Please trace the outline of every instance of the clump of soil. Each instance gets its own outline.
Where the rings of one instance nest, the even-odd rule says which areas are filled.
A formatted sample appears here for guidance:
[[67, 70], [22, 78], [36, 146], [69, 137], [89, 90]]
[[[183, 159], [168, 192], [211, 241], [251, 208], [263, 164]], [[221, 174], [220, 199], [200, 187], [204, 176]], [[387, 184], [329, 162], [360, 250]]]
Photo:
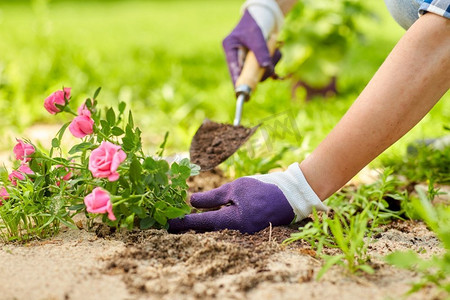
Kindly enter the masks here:
[[252, 134], [256, 131], [257, 127], [249, 128], [241, 126], [234, 126], [230, 124], [226, 124], [213, 122], [207, 119], [202, 124], [194, 136], [190, 148], [190, 161], [200, 166], [202, 171], [206, 171], [210, 170], [224, 161], [234, 153], [241, 145], [245, 143]]

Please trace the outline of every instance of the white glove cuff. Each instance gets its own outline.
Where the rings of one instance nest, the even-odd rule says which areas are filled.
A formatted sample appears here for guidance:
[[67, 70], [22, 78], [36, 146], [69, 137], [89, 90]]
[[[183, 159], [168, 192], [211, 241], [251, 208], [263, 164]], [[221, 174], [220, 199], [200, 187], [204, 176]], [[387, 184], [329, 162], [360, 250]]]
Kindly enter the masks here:
[[252, 16], [255, 21], [261, 29], [265, 38], [267, 39], [271, 33], [280, 31], [283, 25], [284, 20], [284, 16], [279, 6], [275, 0], [247, 0], [243, 5], [241, 9], [243, 14], [246, 8]]
[[299, 221], [307, 217], [312, 213], [314, 207], [319, 211], [327, 211], [328, 209], [317, 196], [308, 183], [297, 163], [292, 163], [285, 172], [280, 172], [263, 175], [248, 176], [266, 183], [275, 184], [281, 190], [292, 207], [296, 216], [296, 221]]

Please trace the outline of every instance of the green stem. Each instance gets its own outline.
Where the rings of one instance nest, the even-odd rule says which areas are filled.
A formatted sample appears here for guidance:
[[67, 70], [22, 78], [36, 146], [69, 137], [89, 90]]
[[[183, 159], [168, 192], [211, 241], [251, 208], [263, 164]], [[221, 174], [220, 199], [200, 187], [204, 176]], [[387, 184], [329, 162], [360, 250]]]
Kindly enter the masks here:
[[70, 165], [65, 163], [61, 161], [58, 161], [50, 157], [45, 155], [46, 154], [42, 154], [42, 158], [46, 159], [47, 160], [63, 166], [72, 169], [78, 169], [82, 170], [85, 168], [74, 166], [75, 165]]
[[97, 128], [96, 133], [97, 134], [99, 135], [106, 140], [114, 144], [116, 144], [116, 142], [112, 140]]

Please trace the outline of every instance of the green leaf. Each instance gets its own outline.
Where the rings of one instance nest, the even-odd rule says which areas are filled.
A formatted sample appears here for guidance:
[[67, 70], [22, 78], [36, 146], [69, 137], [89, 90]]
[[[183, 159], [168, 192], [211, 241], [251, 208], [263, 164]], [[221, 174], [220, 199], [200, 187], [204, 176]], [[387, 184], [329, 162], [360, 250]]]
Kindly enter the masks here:
[[143, 230], [148, 229], [154, 225], [156, 221], [155, 219], [149, 216], [145, 218], [140, 220], [140, 229]]
[[82, 142], [82, 143], [75, 145], [70, 149], [68, 153], [70, 154], [74, 154], [78, 152], [84, 152], [82, 151], [93, 149], [94, 145], [92, 143], [88, 142]]
[[101, 87], [98, 87], [94, 93], [93, 98], [95, 100], [99, 94], [101, 90]]
[[125, 189], [128, 189], [130, 186], [127, 180], [122, 176], [119, 177], [119, 182], [121, 186]]
[[109, 122], [105, 120], [101, 119], [103, 120], [100, 120], [101, 128], [102, 126], [101, 131], [102, 131], [104, 135], [109, 136], [111, 128]]
[[58, 216], [57, 215], [57, 219], [62, 223], [68, 227], [74, 230], [77, 230], [78, 228], [77, 226], [72, 223], [75, 222], [71, 219], [68, 219], [72, 222], [69, 222], [69, 221]]
[[155, 211], [153, 218], [154, 216], [154, 218], [159, 224], [164, 225], [167, 223], [167, 219], [161, 212]]
[[113, 109], [114, 108], [109, 108], [106, 113], [106, 118], [108, 122], [111, 127], [115, 125], [116, 120], [115, 113]]
[[138, 159], [134, 158], [131, 163], [130, 165], [129, 172], [130, 181], [136, 185], [137, 185], [140, 183], [142, 171], [142, 167]]
[[161, 149], [157, 152], [157, 155], [160, 157], [162, 157], [164, 152], [165, 146], [166, 145], [169, 133], [168, 130], [165, 134], [164, 139], [159, 148]]
[[33, 172], [38, 173], [41, 171], [41, 165], [39, 163], [38, 159], [32, 159], [29, 164], [29, 166]]
[[418, 255], [414, 252], [410, 250], [410, 251], [403, 252], [397, 251], [390, 254], [384, 257], [385, 261], [392, 265], [396, 266], [400, 268], [409, 269], [413, 267], [421, 261], [421, 260]]
[[143, 208], [139, 206], [132, 206], [130, 209], [130, 211], [134, 213], [140, 218], [144, 218], [148, 215], [146, 215], [146, 210]]
[[132, 214], [127, 217], [126, 218], [124, 222], [123, 224], [122, 222], [122, 227], [127, 227], [128, 229], [132, 229], [134, 224], [135, 213], [134, 215], [134, 213]]
[[130, 127], [131, 128], [135, 127], [134, 126], [134, 122], [131, 110], [129, 113], [128, 122], [128, 124]]
[[65, 132], [65, 131], [70, 124], [72, 122], [68, 122], [64, 124], [63, 125], [59, 130], [57, 134], [57, 137], [60, 142], [62, 138]]
[[124, 130], [123, 130], [119, 127], [116, 126], [111, 129], [111, 133], [115, 136], [119, 136], [124, 134], [125, 133]]
[[164, 210], [164, 214], [165, 214], [167, 218], [172, 219], [182, 216], [185, 214], [185, 211], [179, 208], [173, 207], [168, 207]]
[[152, 171], [158, 169], [158, 165], [156, 161], [151, 157], [146, 157], [143, 163], [143, 168], [149, 171]]
[[317, 278], [318, 281], [333, 265], [340, 263], [340, 262], [344, 257], [344, 255], [338, 255], [334, 256], [327, 256], [325, 259], [325, 263], [321, 269], [318, 273], [316, 278]]
[[133, 140], [125, 136], [126, 137], [122, 138], [122, 146], [125, 151], [128, 152], [132, 150], [133, 150], [134, 146], [134, 144]]
[[374, 274], [374, 272], [375, 272], [373, 268], [368, 265], [364, 264], [363, 265], [359, 265], [358, 268], [359, 269], [365, 272], [366, 273], [370, 274]]
[[85, 204], [82, 203], [80, 204], [73, 205], [67, 208], [69, 209], [67, 210], [78, 211], [82, 209], [85, 208]]
[[58, 138], [53, 138], [51, 142], [52, 147], [55, 148], [59, 147], [60, 146], [60, 142]]
[[87, 98], [84, 103], [85, 106], [90, 110], [92, 109], [93, 105], [93, 103], [91, 99], [89, 98]]
[[118, 106], [118, 108], [121, 115], [125, 110], [126, 106], [126, 103], [122, 101], [121, 101]]
[[167, 219], [164, 212], [167, 207], [167, 205], [165, 202], [159, 201], [154, 205], [154, 214], [153, 216], [154, 218], [159, 224], [164, 225], [167, 223]]
[[34, 189], [37, 190], [45, 180], [45, 177], [43, 176], [39, 176], [35, 178], [34, 182], [33, 186], [34, 184]]

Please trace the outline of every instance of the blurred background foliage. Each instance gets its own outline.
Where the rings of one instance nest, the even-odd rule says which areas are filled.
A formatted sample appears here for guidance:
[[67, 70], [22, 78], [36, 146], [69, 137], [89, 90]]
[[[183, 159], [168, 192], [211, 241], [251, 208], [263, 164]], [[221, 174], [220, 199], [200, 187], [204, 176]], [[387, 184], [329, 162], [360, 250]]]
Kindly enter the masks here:
[[[154, 151], [163, 139], [165, 131], [169, 131], [168, 153], [187, 152], [191, 138], [205, 117], [218, 121], [232, 123], [235, 105], [233, 88], [230, 80], [220, 42], [239, 20], [241, 0], [143, 1], [78, 1], [48, 0], [16, 1], [0, 0], [0, 136], [2, 140], [0, 151], [10, 151], [16, 137], [27, 137], [29, 129], [42, 124], [61, 124], [67, 121], [66, 116], [50, 116], [42, 107], [46, 96], [63, 86], [72, 87], [73, 102], [78, 105], [101, 85], [100, 104], [113, 105], [124, 100], [132, 110], [143, 132], [144, 146], [150, 152]], [[303, 0], [292, 12], [280, 37], [284, 42], [284, 57], [277, 68], [278, 73], [289, 76], [283, 81], [268, 80], [259, 86], [251, 101], [244, 106], [243, 125], [253, 125], [276, 114], [287, 112], [294, 118], [297, 134], [291, 134], [289, 128], [272, 140], [271, 147], [260, 141], [268, 138], [263, 132], [253, 138], [258, 155], [269, 156], [289, 147], [280, 163], [284, 166], [308, 154], [337, 122], [367, 83], [403, 33], [403, 29], [391, 19], [382, 1], [345, 0], [341, 1], [323, 1]], [[383, 155], [395, 156], [404, 153], [406, 144], [419, 138], [444, 135], [443, 125], [450, 118], [449, 93], [418, 126]], [[307, 91], [297, 84], [301, 81], [318, 88], [329, 83], [332, 78], [336, 79], [336, 95], [317, 96], [306, 102]]]

